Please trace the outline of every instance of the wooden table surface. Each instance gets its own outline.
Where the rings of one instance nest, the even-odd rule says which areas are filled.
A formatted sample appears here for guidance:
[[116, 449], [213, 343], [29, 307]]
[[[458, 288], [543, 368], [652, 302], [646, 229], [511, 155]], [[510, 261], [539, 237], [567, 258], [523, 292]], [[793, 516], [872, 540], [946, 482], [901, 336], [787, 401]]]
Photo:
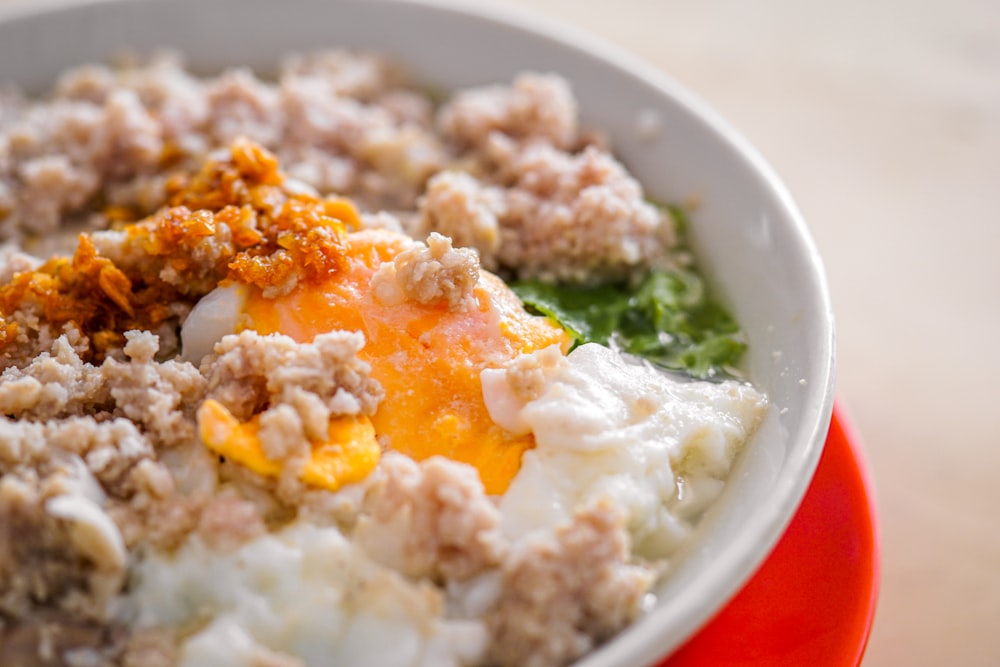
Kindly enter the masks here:
[[841, 0], [837, 2], [688, 0], [510, 0], [510, 6], [555, 18], [604, 36], [655, 64], [711, 103], [757, 146], [785, 180], [802, 209], [823, 255], [831, 286], [838, 331], [838, 392], [864, 441], [877, 486], [883, 556], [881, 596], [865, 667], [1000, 665], [1000, 255], [1000, 4], [992, 0]]
[[716, 107], [757, 146], [790, 186], [817, 240], [829, 275], [838, 328], [838, 393], [863, 438], [876, 480], [883, 550], [881, 598], [865, 666], [941, 665], [994, 667], [1000, 664], [1000, 403], [1000, 215], [1000, 4], [994, 0], [840, 0], [836, 2], [789, 0], [508, 0], [507, 5], [576, 25], [619, 44], [663, 69]]

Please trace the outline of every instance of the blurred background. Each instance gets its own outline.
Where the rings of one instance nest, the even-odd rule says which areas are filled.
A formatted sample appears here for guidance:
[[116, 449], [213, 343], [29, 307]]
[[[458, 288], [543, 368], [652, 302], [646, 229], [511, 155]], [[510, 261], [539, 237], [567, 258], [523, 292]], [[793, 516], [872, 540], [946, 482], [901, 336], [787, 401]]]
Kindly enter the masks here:
[[1000, 334], [1000, 3], [995, 0], [587, 0], [508, 0], [503, 4], [597, 33], [659, 67], [714, 106], [765, 155], [789, 186], [810, 226], [826, 264], [838, 326], [838, 396], [863, 441], [876, 482], [882, 550], [881, 596], [865, 667], [944, 665], [995, 667], [1000, 664]]
[[876, 483], [882, 545], [882, 589], [865, 667], [924, 665], [1000, 666], [1000, 315], [1000, 4], [994, 0], [844, 0], [825, 2], [811, 0], [508, 0], [508, 6], [556, 19], [600, 35], [651, 62], [712, 104], [765, 155], [789, 186], [813, 232], [826, 264], [838, 326], [838, 395], [863, 441]]

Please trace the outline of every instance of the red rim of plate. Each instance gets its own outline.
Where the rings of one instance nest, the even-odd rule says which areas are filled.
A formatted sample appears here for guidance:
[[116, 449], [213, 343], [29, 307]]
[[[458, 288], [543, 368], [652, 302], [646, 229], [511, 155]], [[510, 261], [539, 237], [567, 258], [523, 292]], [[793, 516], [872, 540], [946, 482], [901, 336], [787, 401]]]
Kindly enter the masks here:
[[807, 493], [784, 535], [762, 566], [740, 592], [703, 629], [657, 667], [736, 667], [798, 667], [805, 664], [829, 667], [856, 667], [862, 660], [874, 616], [878, 591], [879, 557], [874, 489], [857, 436], [847, 422], [842, 404], [837, 405], [820, 462]]

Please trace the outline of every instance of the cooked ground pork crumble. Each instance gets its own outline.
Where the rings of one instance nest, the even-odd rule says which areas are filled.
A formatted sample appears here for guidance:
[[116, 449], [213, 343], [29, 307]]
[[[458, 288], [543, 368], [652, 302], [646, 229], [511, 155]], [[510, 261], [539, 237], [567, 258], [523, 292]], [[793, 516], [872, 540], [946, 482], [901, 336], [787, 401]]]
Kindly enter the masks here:
[[[631, 556], [626, 513], [610, 499], [583, 507], [555, 531], [522, 539], [503, 533], [497, 499], [487, 494], [475, 468], [437, 456], [418, 462], [392, 451], [344, 449], [334, 432], [364, 433], [386, 392], [364, 359], [366, 332], [336, 330], [310, 338], [256, 332], [239, 320], [202, 356], [180, 329], [200, 300], [221, 287], [239, 286], [264, 302], [302, 293], [357, 269], [345, 257], [355, 232], [411, 236], [370, 250], [389, 253], [370, 278], [370, 291], [384, 307], [401, 304], [454, 315], [484, 311], [482, 268], [510, 277], [586, 281], [627, 278], [675, 261], [673, 225], [665, 212], [647, 202], [641, 186], [611, 154], [580, 131], [575, 100], [567, 82], [555, 75], [523, 73], [510, 84], [462, 91], [438, 107], [379, 56], [336, 51], [293, 58], [268, 82], [243, 69], [198, 79], [170, 55], [114, 68], [90, 65], [72, 70], [40, 102], [9, 95], [0, 100], [0, 385], [0, 665], [170, 667], [186, 664], [183, 641], [196, 628], [134, 624], [128, 610], [137, 565], [151, 554], [176, 554], [193, 544], [228, 555], [305, 521], [340, 530], [374, 566], [421, 590], [443, 625], [460, 616], [477, 618], [485, 644], [448, 664], [544, 666], [568, 664], [633, 621], [657, 571]], [[513, 349], [508, 371], [519, 401], [535, 399], [564, 357], [556, 345], [537, 357], [516, 357], [531, 346]], [[281, 651], [254, 644], [246, 664], [284, 666], [306, 664]], [[316, 486], [307, 475], [337, 475], [366, 461], [377, 466], [363, 480]], [[60, 236], [68, 254], [49, 257], [46, 236]]]

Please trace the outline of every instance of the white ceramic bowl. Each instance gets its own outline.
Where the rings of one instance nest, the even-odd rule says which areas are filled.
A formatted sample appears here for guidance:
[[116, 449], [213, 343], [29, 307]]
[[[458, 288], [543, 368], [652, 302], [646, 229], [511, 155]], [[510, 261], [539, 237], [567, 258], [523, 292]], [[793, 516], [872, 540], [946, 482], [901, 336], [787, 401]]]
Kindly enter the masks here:
[[[821, 263], [801, 217], [784, 187], [756, 152], [711, 110], [661, 72], [597, 40], [574, 31], [498, 11], [476, 11], [429, 0], [85, 0], [81, 2], [31, 2], [5, 8], [0, 18], [0, 83], [15, 82], [33, 91], [43, 91], [65, 67], [84, 62], [105, 60], [125, 50], [144, 52], [166, 46], [183, 52], [194, 69], [208, 72], [243, 64], [267, 73], [286, 52], [336, 46], [360, 47], [382, 51], [406, 63], [417, 80], [446, 88], [505, 81], [524, 69], [559, 72], [569, 79], [579, 100], [585, 125], [606, 131], [619, 155], [655, 199], [680, 201], [696, 196], [703, 204], [694, 216], [693, 243], [701, 265], [750, 336], [747, 368], [751, 380], [770, 395], [773, 406], [764, 425], [738, 463], [722, 498], [706, 517], [670, 575], [658, 588], [658, 603], [652, 611], [612, 641], [579, 663], [581, 667], [650, 665], [679, 644], [725, 603], [769, 553], [801, 500], [821, 453], [832, 409], [834, 353], [832, 316]], [[636, 130], [651, 123], [660, 129], [652, 135]]]

